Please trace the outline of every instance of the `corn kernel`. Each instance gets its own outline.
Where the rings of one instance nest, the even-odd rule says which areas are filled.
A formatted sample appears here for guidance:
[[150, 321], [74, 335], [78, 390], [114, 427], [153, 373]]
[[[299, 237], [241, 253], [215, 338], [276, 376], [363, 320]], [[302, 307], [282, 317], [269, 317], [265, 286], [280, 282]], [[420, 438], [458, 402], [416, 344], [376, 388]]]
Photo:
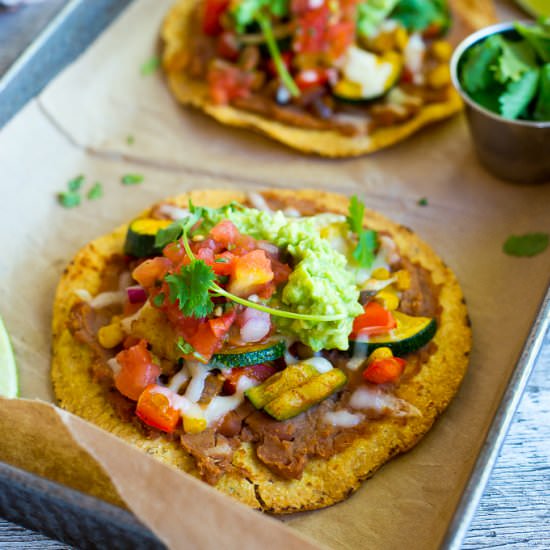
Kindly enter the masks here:
[[206, 419], [202, 418], [198, 418], [183, 416], [183, 427], [185, 432], [191, 434], [196, 434], [201, 432], [205, 430], [207, 426]]
[[399, 50], [404, 51], [407, 45], [408, 41], [408, 36], [407, 32], [404, 27], [400, 26], [395, 30], [395, 41]]
[[435, 89], [442, 88], [449, 85], [451, 81], [450, 69], [448, 65], [442, 64], [429, 72], [428, 77], [428, 82], [429, 86]]
[[372, 362], [376, 360], [392, 358], [393, 354], [389, 347], [379, 347], [372, 352], [369, 356], [367, 361], [367, 365], [371, 364]]
[[371, 276], [376, 279], [379, 280], [386, 280], [390, 278], [390, 274], [388, 270], [388, 269], [381, 267], [382, 268], [377, 268], [372, 272]]
[[431, 47], [432, 52], [435, 58], [441, 61], [446, 62], [451, 58], [453, 49], [450, 43], [444, 40], [438, 40], [433, 43]]
[[120, 324], [121, 323], [117, 320], [110, 324], [100, 328], [98, 332], [98, 340], [100, 344], [103, 348], [110, 349], [115, 347], [123, 341], [124, 337], [124, 333]]
[[404, 291], [409, 289], [411, 285], [411, 280], [410, 273], [406, 270], [398, 270], [394, 275], [396, 279], [396, 286], [399, 291]]
[[399, 305], [399, 299], [395, 292], [390, 289], [384, 289], [376, 294], [376, 300], [382, 304], [384, 308], [391, 311], [396, 310]]

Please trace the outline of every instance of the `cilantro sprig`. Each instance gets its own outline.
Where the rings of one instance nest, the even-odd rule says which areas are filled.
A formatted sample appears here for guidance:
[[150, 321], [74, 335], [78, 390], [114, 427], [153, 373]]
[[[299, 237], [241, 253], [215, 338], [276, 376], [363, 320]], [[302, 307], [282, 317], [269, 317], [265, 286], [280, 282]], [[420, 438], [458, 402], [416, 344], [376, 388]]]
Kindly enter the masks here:
[[[181, 237], [181, 241], [190, 260], [190, 263], [181, 267], [179, 272], [167, 275], [165, 279], [169, 288], [169, 299], [172, 304], [178, 302], [178, 306], [184, 315], [200, 318], [209, 315], [214, 309], [213, 298], [220, 296], [240, 305], [268, 313], [273, 316], [299, 320], [319, 322], [339, 321], [346, 318], [346, 314], [320, 315], [311, 315], [293, 312], [274, 308], [239, 297], [221, 287], [217, 282], [216, 276], [212, 268], [203, 261], [196, 258], [189, 244], [188, 232], [200, 219], [203, 210], [190, 204], [191, 215], [187, 218], [180, 220], [164, 229], [161, 237], [157, 234], [156, 243], [168, 244]], [[174, 235], [178, 235], [174, 240], [167, 240]]]
[[348, 215], [346, 218], [351, 231], [357, 235], [358, 242], [352, 254], [353, 257], [360, 266], [369, 269], [373, 264], [375, 257], [375, 252], [378, 246], [378, 237], [375, 231], [363, 228], [363, 221], [365, 206], [356, 196], [352, 196], [350, 202]]
[[461, 83], [465, 91], [481, 106], [506, 118], [539, 121], [550, 121], [550, 53], [550, 26], [547, 21], [541, 20], [535, 25], [526, 26], [520, 23], [515, 24], [516, 35], [506, 33], [493, 35], [471, 47], [465, 54], [459, 69]]

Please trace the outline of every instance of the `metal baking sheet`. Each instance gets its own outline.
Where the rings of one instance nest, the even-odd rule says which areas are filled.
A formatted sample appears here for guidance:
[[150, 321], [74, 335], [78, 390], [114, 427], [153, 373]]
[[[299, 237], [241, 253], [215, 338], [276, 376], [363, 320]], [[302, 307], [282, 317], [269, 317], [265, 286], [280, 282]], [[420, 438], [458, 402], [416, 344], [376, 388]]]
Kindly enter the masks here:
[[[40, 35], [0, 79], [0, 128], [5, 124], [58, 73], [81, 53], [133, 0], [95, 0], [89, 3], [82, 0], [70, 0]], [[90, 545], [96, 529], [89, 529], [95, 518], [101, 518], [101, 530], [117, 528], [128, 546], [162, 548], [160, 541], [131, 514], [97, 499], [80, 494], [70, 489], [0, 463], [0, 494], [9, 491], [15, 496], [19, 495], [29, 506], [13, 507], [14, 499], [0, 498], [0, 514], [11, 520], [45, 532], [49, 535], [70, 542], [70, 527], [64, 517], [71, 517], [71, 524], [77, 518], [80, 527], [79, 546], [83, 547], [82, 532], [86, 532]], [[487, 483], [501, 447], [534, 365], [546, 333], [550, 327], [550, 292], [549, 288], [492, 423], [490, 430], [449, 528], [442, 548], [455, 550], [460, 547]], [[64, 510], [69, 515], [48, 516], [48, 510]], [[46, 512], [33, 515], [34, 520], [29, 523], [29, 509], [39, 509]]]

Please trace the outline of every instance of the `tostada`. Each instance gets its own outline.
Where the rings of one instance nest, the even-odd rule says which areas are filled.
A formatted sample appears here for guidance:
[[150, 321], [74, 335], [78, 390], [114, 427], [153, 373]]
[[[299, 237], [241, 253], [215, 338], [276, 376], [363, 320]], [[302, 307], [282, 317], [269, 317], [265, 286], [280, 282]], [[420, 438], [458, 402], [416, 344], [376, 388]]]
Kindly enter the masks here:
[[251, 507], [277, 513], [316, 509], [344, 499], [385, 462], [415, 445], [456, 393], [467, 366], [471, 337], [465, 302], [453, 272], [411, 230], [365, 208], [357, 198], [309, 190], [268, 190], [258, 193], [212, 190], [192, 192], [159, 203], [130, 223], [86, 245], [67, 268], [58, 287], [54, 305], [52, 380], [59, 404], [164, 461], [202, 479]]
[[493, 3], [468, 0], [335, 0], [179, 0], [168, 13], [162, 31], [164, 42], [163, 65], [171, 91], [181, 103], [197, 107], [224, 124], [254, 129], [299, 150], [331, 157], [353, 156], [372, 152], [401, 141], [427, 124], [447, 117], [461, 110], [461, 101], [450, 80], [449, 61], [454, 44], [476, 29], [495, 22]]

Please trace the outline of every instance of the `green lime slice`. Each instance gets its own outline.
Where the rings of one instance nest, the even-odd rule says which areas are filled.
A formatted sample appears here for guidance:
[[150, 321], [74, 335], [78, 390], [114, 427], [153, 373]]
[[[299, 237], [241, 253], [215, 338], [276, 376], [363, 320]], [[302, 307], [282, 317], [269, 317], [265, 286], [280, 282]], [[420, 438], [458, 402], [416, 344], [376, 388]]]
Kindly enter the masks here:
[[11, 398], [17, 397], [18, 393], [18, 382], [17, 369], [15, 359], [8, 335], [0, 316], [0, 396]]
[[516, 3], [526, 11], [535, 17], [542, 16], [550, 16], [550, 0], [516, 0]]

